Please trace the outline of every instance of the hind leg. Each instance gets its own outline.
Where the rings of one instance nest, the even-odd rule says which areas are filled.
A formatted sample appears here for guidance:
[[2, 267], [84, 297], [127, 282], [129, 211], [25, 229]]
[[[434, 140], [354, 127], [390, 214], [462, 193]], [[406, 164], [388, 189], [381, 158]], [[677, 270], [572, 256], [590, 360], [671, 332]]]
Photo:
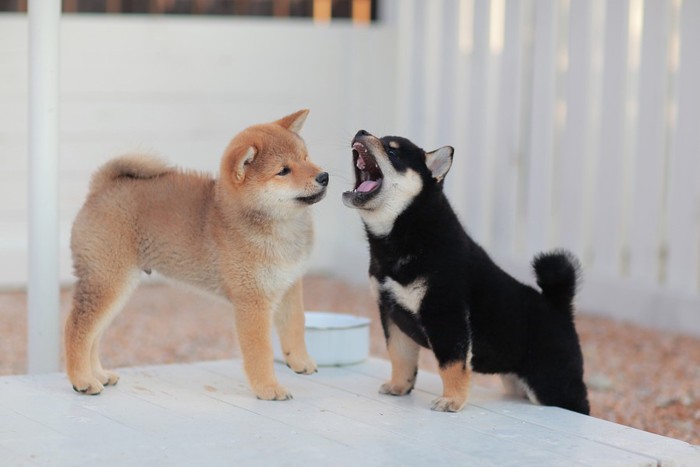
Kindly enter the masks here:
[[568, 374], [559, 367], [548, 372], [540, 370], [536, 373], [528, 375], [522, 378], [522, 383], [529, 399], [534, 403], [543, 405], [559, 407], [587, 415], [591, 412], [587, 396], [587, 391], [581, 375]]
[[500, 376], [504, 390], [506, 395], [518, 398], [528, 398], [528, 396], [521, 380], [518, 376], [512, 373], [508, 373], [500, 375]]
[[99, 281], [81, 278], [76, 285], [73, 302], [73, 307], [66, 323], [65, 332], [66, 372], [75, 390], [82, 393], [93, 395], [101, 393], [105, 385], [117, 383], [118, 375], [103, 370], [99, 357], [99, 345], [101, 337], [110, 322], [122, 308], [137, 285], [139, 276], [138, 271], [127, 271], [119, 277], [111, 277], [106, 281]]

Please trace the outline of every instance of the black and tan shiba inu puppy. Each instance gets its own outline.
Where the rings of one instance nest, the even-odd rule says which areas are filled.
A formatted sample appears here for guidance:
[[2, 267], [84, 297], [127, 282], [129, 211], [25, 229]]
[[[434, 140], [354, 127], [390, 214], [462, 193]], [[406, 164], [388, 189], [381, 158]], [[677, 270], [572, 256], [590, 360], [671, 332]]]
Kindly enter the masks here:
[[309, 206], [325, 197], [329, 176], [309, 160], [305, 143], [298, 134], [308, 114], [308, 110], [302, 110], [274, 122], [250, 127], [235, 136], [223, 154], [218, 178], [174, 168], [157, 159], [141, 155], [127, 156], [110, 161], [93, 175], [88, 196], [74, 223], [71, 244], [77, 282], [71, 312], [66, 322], [65, 339], [67, 373], [75, 390], [87, 394], [99, 394], [106, 385], [116, 384], [119, 376], [102, 368], [99, 356], [99, 345], [102, 334], [138, 284], [142, 271], [156, 270], [167, 277], [225, 299], [233, 305], [245, 371], [256, 397], [268, 400], [286, 400], [292, 395], [278, 383], [274, 373], [270, 330], [273, 320], [277, 328], [287, 363], [295, 372], [307, 374], [316, 372], [316, 365], [307, 352], [304, 340], [304, 321], [301, 280], [312, 248], [313, 228]]
[[380, 387], [380, 393], [399, 395], [409, 394], [416, 381], [419, 346], [431, 349], [436, 356], [443, 385], [443, 395], [434, 401], [433, 410], [460, 411], [467, 401], [471, 371], [501, 374], [507, 390], [527, 396], [535, 403], [558, 406], [585, 414], [590, 413], [586, 387], [583, 381], [583, 359], [573, 319], [572, 301], [576, 290], [578, 264], [573, 256], [563, 251], [541, 254], [534, 259], [533, 266], [541, 292], [520, 283], [497, 266], [486, 253], [463, 229], [443, 192], [443, 181], [452, 164], [453, 149], [447, 146], [428, 153], [401, 136], [378, 138], [360, 130], [352, 141], [352, 154], [356, 180], [354, 189], [343, 194], [344, 204], [358, 210], [364, 223], [370, 249], [370, 282], [377, 299], [392, 366], [391, 379]]

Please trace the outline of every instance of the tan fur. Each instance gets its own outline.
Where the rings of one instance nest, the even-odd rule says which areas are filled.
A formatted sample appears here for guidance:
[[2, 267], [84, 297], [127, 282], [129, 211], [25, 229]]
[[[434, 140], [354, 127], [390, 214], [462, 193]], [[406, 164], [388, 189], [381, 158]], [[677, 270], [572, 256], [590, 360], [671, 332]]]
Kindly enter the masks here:
[[417, 372], [419, 352], [420, 348], [418, 344], [397, 327], [394, 323], [390, 323], [387, 344], [388, 351], [392, 365], [392, 373], [391, 380], [385, 383], [380, 387], [379, 392], [383, 394], [387, 394], [399, 396], [409, 394], [415, 385]]
[[[224, 298], [232, 303], [246, 373], [255, 394], [262, 399], [284, 400], [292, 396], [278, 383], [274, 374], [270, 330], [274, 318], [289, 367], [297, 372], [307, 374], [316, 372], [316, 365], [306, 352], [301, 279], [313, 242], [313, 229], [308, 205], [321, 199], [326, 188], [316, 178], [322, 171], [309, 160], [303, 140], [297, 135], [309, 111], [302, 110], [273, 123], [252, 126], [234, 137], [222, 157], [219, 178], [175, 169], [154, 158], [138, 155], [127, 156], [110, 161], [93, 175], [88, 197], [73, 226], [71, 244], [77, 281], [72, 310], [66, 324], [65, 339], [67, 373], [75, 389], [86, 394], [99, 394], [105, 385], [116, 384], [119, 376], [103, 369], [98, 354], [100, 337], [138, 284], [140, 272], [154, 270], [170, 278]], [[284, 166], [291, 170], [287, 175], [279, 175]], [[304, 202], [297, 198], [315, 197]]]
[[464, 406], [468, 397], [469, 388], [472, 370], [469, 357], [466, 362], [456, 362], [439, 368], [439, 373], [443, 383], [443, 396], [434, 400], [432, 408], [434, 410], [446, 412], [459, 412]]

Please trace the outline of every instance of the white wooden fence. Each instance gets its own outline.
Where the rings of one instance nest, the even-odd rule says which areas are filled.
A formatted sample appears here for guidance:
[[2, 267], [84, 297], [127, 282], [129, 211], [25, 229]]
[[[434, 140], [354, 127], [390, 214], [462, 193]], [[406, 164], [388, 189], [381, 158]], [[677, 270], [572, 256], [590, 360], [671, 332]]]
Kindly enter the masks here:
[[580, 308], [700, 335], [700, 2], [693, 0], [501, 0], [419, 1], [402, 2], [398, 10], [399, 60], [398, 128], [431, 149], [447, 143], [456, 146], [455, 162], [446, 187], [468, 230], [505, 264], [519, 271], [524, 279], [531, 273], [523, 267], [536, 251], [559, 246], [569, 248], [583, 260], [586, 280], [580, 296]]
[[[331, 172], [331, 195], [315, 209], [318, 237], [312, 269], [360, 282], [366, 280], [367, 252], [357, 214], [341, 205], [339, 193], [350, 185], [349, 140], [360, 127], [377, 134], [402, 134], [429, 149], [449, 143], [456, 148], [455, 161], [445, 187], [469, 231], [507, 268], [532, 283], [528, 262], [535, 251], [560, 246], [572, 249], [585, 263], [585, 280], [578, 303], [583, 310], [700, 335], [700, 2], [692, 0], [384, 0], [382, 22], [365, 28], [338, 21], [323, 25], [300, 21], [63, 15], [61, 34], [60, 232], [62, 282], [71, 282], [68, 240], [71, 222], [86, 192], [90, 172], [108, 158], [133, 149], [161, 153], [174, 163], [214, 172], [226, 141], [239, 129], [307, 106], [313, 110], [303, 132], [314, 158]], [[27, 27], [24, 15], [0, 15], [0, 286], [21, 286], [26, 282]]]

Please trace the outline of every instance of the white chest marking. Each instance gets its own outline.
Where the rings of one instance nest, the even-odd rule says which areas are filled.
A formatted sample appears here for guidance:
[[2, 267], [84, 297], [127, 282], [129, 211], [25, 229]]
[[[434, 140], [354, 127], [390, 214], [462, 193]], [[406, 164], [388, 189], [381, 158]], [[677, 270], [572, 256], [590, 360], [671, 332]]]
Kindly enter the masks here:
[[281, 296], [286, 290], [303, 276], [308, 266], [312, 243], [312, 230], [309, 219], [306, 215], [280, 225], [274, 236], [269, 238], [254, 239], [256, 246], [266, 255], [265, 259], [258, 267], [256, 271], [256, 279], [265, 294], [269, 296]]
[[420, 278], [405, 286], [402, 285], [390, 278], [386, 278], [381, 287], [382, 289], [388, 291], [401, 306], [414, 314], [418, 314], [421, 305], [427, 289], [426, 279]]
[[408, 206], [419, 193], [423, 187], [422, 179], [418, 173], [409, 169], [405, 175], [396, 176], [396, 180], [392, 181], [388, 176], [385, 178], [382, 190], [377, 197], [377, 202], [380, 206], [373, 210], [360, 210], [360, 215], [372, 234], [376, 236], [385, 236], [390, 233], [397, 218]]

